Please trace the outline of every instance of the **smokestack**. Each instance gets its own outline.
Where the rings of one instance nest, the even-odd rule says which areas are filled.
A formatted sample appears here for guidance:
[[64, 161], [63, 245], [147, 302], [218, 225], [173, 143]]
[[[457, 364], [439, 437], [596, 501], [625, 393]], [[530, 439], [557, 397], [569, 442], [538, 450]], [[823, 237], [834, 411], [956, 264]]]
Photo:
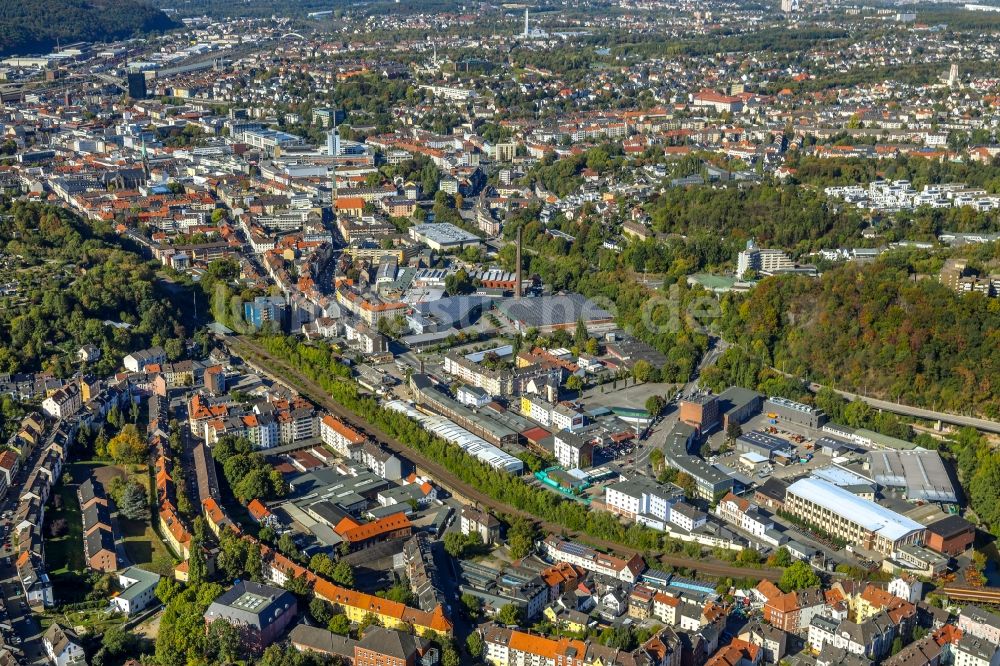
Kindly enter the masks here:
[[522, 229], [520, 226], [517, 231], [516, 250], [516, 266], [515, 289], [515, 298], [519, 300], [522, 296], [522, 261], [521, 257], [522, 245]]

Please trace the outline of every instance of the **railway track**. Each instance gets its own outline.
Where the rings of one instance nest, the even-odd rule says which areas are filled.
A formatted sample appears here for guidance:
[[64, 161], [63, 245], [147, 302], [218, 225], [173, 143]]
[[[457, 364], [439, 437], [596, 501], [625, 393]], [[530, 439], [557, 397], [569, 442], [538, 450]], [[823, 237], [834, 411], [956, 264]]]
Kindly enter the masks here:
[[[400, 442], [374, 425], [360, 420], [357, 415], [332, 399], [318, 383], [305, 376], [287, 362], [270, 354], [251, 339], [244, 336], [227, 336], [223, 341], [230, 349], [276, 381], [296, 391], [354, 428], [367, 433], [392, 451], [410, 460], [422, 471], [435, 478], [450, 491], [480, 505], [489, 507], [498, 513], [525, 517], [538, 524], [543, 533], [562, 534], [605, 550], [629, 556], [645, 553], [612, 541], [596, 538], [578, 531], [570, 530], [559, 524], [541, 520], [535, 516], [502, 503], [458, 478], [442, 465]], [[708, 559], [659, 554], [656, 559], [660, 564], [691, 569], [703, 575], [738, 578], [750, 577], [778, 581], [783, 571], [776, 569], [755, 569], [743, 568]]]

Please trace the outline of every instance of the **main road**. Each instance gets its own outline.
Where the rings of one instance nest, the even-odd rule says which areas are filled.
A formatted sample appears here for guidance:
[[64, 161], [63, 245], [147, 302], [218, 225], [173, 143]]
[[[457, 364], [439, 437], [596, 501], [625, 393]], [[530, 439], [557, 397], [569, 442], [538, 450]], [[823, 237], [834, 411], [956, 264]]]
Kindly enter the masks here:
[[[877, 409], [915, 418], [946, 423], [962, 427], [969, 426], [985, 432], [1000, 434], [1000, 422], [974, 417], [930, 410], [840, 390], [829, 387], [841, 396], [850, 400], [860, 400]], [[810, 390], [815, 392], [825, 386], [818, 383], [809, 383]]]
[[[480, 505], [489, 507], [499, 513], [521, 516], [538, 523], [542, 531], [549, 534], [565, 534], [603, 549], [628, 555], [644, 553], [612, 541], [597, 538], [566, 528], [560, 524], [539, 520], [537, 517], [504, 504], [458, 478], [442, 465], [400, 442], [370, 423], [360, 423], [357, 415], [332, 399], [319, 385], [283, 360], [273, 356], [263, 349], [251, 338], [244, 336], [225, 336], [223, 341], [236, 355], [247, 361], [274, 380], [296, 391], [316, 404], [356, 428], [365, 432], [394, 452], [408, 459], [452, 492]], [[661, 564], [692, 569], [699, 573], [713, 576], [738, 578], [749, 577], [776, 581], [780, 579], [782, 571], [778, 569], [754, 569], [738, 567], [725, 563], [705, 559], [663, 554], [656, 557]]]

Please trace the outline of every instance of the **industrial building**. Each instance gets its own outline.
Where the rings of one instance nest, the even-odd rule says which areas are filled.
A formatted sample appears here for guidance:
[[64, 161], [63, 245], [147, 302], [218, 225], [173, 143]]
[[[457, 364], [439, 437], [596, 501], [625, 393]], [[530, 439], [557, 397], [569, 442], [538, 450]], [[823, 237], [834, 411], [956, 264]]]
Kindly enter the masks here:
[[609, 331], [615, 327], [613, 315], [580, 294], [565, 294], [524, 298], [505, 299], [498, 302], [496, 308], [501, 318], [507, 320], [521, 333], [533, 328], [542, 334], [548, 334], [560, 329], [573, 330], [581, 320], [590, 333]]
[[712, 395], [698, 395], [679, 401], [679, 420], [696, 428], [703, 434], [714, 429], [720, 423], [720, 413], [718, 397]]
[[667, 435], [664, 447], [664, 457], [667, 464], [691, 476], [695, 481], [699, 496], [710, 501], [734, 489], [735, 481], [732, 477], [698, 457], [689, 453], [689, 446], [696, 440], [697, 430], [692, 426], [678, 421]]
[[823, 480], [812, 478], [803, 478], [788, 486], [784, 506], [784, 510], [808, 523], [818, 526], [828, 533], [869, 550], [891, 557], [902, 544], [922, 544], [926, 530], [921, 524], [875, 503], [861, 498], [847, 490]]
[[520, 474], [523, 470], [523, 462], [481, 438], [462, 428], [444, 417], [428, 415], [418, 411], [406, 403], [398, 400], [387, 403], [386, 407], [404, 414], [417, 421], [428, 431], [460, 447], [470, 455], [495, 468], [514, 474]]
[[741, 424], [761, 411], [763, 403], [763, 395], [755, 391], [735, 386], [728, 388], [718, 395], [718, 405], [722, 420], [722, 430], [728, 430], [731, 423]]
[[791, 459], [795, 456], [794, 448], [788, 441], [760, 431], [752, 431], [743, 434], [736, 439], [735, 446], [738, 453], [756, 453], [771, 460], [777, 457]]
[[936, 451], [919, 449], [910, 451], [890, 450], [878, 450], [869, 452], [868, 457], [871, 475], [874, 481], [884, 487], [904, 489], [906, 498], [911, 501], [921, 501], [951, 503], [957, 503], [958, 499], [956, 489], [941, 457]]
[[777, 396], [772, 396], [765, 401], [762, 409], [769, 414], [775, 414], [778, 418], [788, 422], [812, 428], [821, 428], [828, 420], [825, 413], [820, 409]]
[[425, 223], [412, 226], [409, 230], [410, 239], [423, 243], [433, 250], [439, 252], [454, 250], [460, 250], [468, 246], [478, 246], [483, 242], [481, 238], [462, 229], [450, 223]]

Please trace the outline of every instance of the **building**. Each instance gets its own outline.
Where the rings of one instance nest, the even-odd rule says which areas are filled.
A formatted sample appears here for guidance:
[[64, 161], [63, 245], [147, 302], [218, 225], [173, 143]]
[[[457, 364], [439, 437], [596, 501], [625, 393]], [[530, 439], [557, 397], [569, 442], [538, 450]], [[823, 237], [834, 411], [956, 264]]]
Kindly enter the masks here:
[[630, 479], [624, 480], [608, 485], [605, 490], [605, 503], [608, 510], [629, 520], [665, 531], [667, 523], [671, 522], [671, 510], [674, 505], [683, 500], [683, 490], [671, 484], [660, 484], [644, 476], [638, 475]]
[[286, 300], [279, 296], [273, 297], [257, 296], [253, 302], [244, 303], [244, 317], [247, 323], [259, 330], [270, 322], [279, 331], [284, 330], [287, 317], [288, 309]]
[[817, 408], [777, 396], [773, 396], [764, 401], [763, 410], [769, 414], [775, 414], [778, 419], [815, 429], [822, 427], [828, 420], [824, 412]]
[[438, 662], [438, 652], [427, 639], [405, 632], [372, 625], [354, 647], [353, 666], [435, 666]]
[[460, 515], [460, 528], [463, 535], [468, 535], [474, 532], [479, 533], [484, 544], [498, 543], [500, 536], [500, 521], [487, 511], [466, 504], [462, 509]]
[[927, 526], [927, 547], [945, 555], [956, 556], [972, 547], [975, 537], [975, 527], [968, 521], [957, 515], [950, 515]]
[[126, 369], [131, 372], [136, 373], [144, 371], [147, 366], [166, 363], [167, 359], [166, 355], [162, 347], [157, 346], [144, 350], [134, 352], [126, 356], [123, 360], [123, 364]]
[[554, 435], [554, 455], [559, 464], [566, 469], [583, 469], [591, 466], [593, 462], [593, 453], [594, 447], [593, 442], [578, 434], [564, 429]]
[[969, 605], [962, 608], [958, 621], [958, 626], [963, 632], [990, 642], [996, 645], [1000, 645], [1000, 616], [977, 606]]
[[679, 406], [679, 419], [683, 422], [696, 428], [703, 434], [712, 430], [720, 423], [719, 399], [713, 395], [703, 395], [681, 400]]
[[739, 387], [730, 387], [718, 395], [719, 410], [722, 417], [722, 427], [724, 431], [729, 431], [731, 423], [741, 424], [761, 411], [763, 403], [763, 395], [755, 391]]
[[358, 642], [348, 637], [344, 637], [324, 629], [300, 623], [295, 626], [291, 631], [288, 638], [291, 645], [301, 652], [314, 652], [326, 656], [339, 658], [343, 663], [349, 666], [354, 658], [354, 649]]
[[488, 625], [483, 631], [485, 650], [484, 659], [492, 666], [609, 666], [613, 664], [625, 666], [681, 666], [681, 645], [677, 635], [669, 628], [662, 629], [633, 651], [626, 651], [601, 645], [597, 643], [568, 637], [551, 638], [495, 625]]
[[290, 593], [282, 589], [256, 583], [252, 581], [241, 581], [213, 601], [205, 612], [204, 618], [207, 625], [218, 619], [224, 619], [238, 629], [248, 648], [254, 652], [259, 652], [280, 638], [288, 624], [295, 618], [298, 609], [295, 597]]
[[482, 243], [482, 239], [450, 223], [426, 223], [415, 225], [409, 228], [410, 238], [417, 242], [423, 243], [433, 250], [439, 252], [462, 250], [468, 246], [477, 246]]
[[637, 554], [626, 560], [599, 552], [575, 542], [567, 541], [553, 535], [548, 535], [541, 543], [542, 550], [549, 559], [554, 562], [565, 562], [589, 571], [625, 582], [630, 584], [634, 584], [646, 567], [644, 560]]
[[702, 107], [711, 108], [720, 113], [726, 112], [731, 113], [737, 113], [743, 109], [743, 102], [740, 97], [724, 95], [709, 89], [705, 89], [695, 94], [693, 98], [693, 105], [696, 107]]
[[697, 430], [692, 426], [678, 421], [667, 434], [663, 450], [665, 462], [670, 466], [691, 476], [695, 483], [699, 497], [711, 501], [721, 497], [734, 488], [735, 482], [733, 478], [719, 469], [711, 465], [701, 458], [690, 453], [688, 449], [697, 440]]
[[738, 254], [736, 278], [744, 279], [748, 277], [748, 273], [754, 272], [766, 275], [770, 275], [795, 269], [795, 264], [783, 250], [758, 248], [753, 240], [748, 240], [746, 249]]
[[67, 384], [54, 392], [42, 401], [42, 411], [48, 416], [57, 419], [69, 418], [78, 412], [83, 407], [82, 397], [79, 388], [76, 384]]
[[155, 594], [155, 590], [161, 578], [159, 574], [146, 571], [137, 567], [130, 567], [118, 573], [118, 580], [121, 591], [111, 599], [111, 604], [120, 612], [128, 616], [138, 613], [154, 603], [160, 603]]
[[963, 635], [952, 648], [952, 653], [954, 660], [954, 666], [1000, 666], [1000, 645], [972, 635]]
[[86, 666], [85, 651], [75, 633], [69, 629], [65, 629], [57, 623], [53, 623], [45, 633], [43, 637], [43, 643], [47, 657], [54, 666]]
[[920, 544], [924, 541], [925, 528], [917, 522], [870, 501], [861, 498], [846, 490], [826, 481], [814, 478], [802, 478], [787, 488], [784, 510], [810, 524], [818, 526], [830, 534], [866, 549], [890, 556], [903, 544]]
[[137, 72], [131, 71], [127, 73], [127, 82], [128, 96], [134, 100], [141, 100], [147, 98], [147, 93], [146, 76], [144, 72]]
[[904, 489], [906, 500], [957, 504], [957, 493], [950, 476], [938, 452], [930, 450], [916, 449], [914, 450], [876, 450], [868, 453], [870, 475], [874, 482], [884, 487]]
[[325, 415], [320, 421], [320, 437], [322, 441], [341, 455], [349, 458], [353, 457], [352, 451], [366, 441], [364, 436], [331, 415]]
[[504, 299], [497, 303], [495, 312], [502, 319], [510, 323], [517, 331], [522, 333], [532, 328], [536, 329], [542, 334], [549, 334], [560, 329], [572, 331], [582, 320], [589, 333], [600, 333], [612, 330], [616, 325], [612, 314], [580, 294], [563, 294], [521, 298]]

